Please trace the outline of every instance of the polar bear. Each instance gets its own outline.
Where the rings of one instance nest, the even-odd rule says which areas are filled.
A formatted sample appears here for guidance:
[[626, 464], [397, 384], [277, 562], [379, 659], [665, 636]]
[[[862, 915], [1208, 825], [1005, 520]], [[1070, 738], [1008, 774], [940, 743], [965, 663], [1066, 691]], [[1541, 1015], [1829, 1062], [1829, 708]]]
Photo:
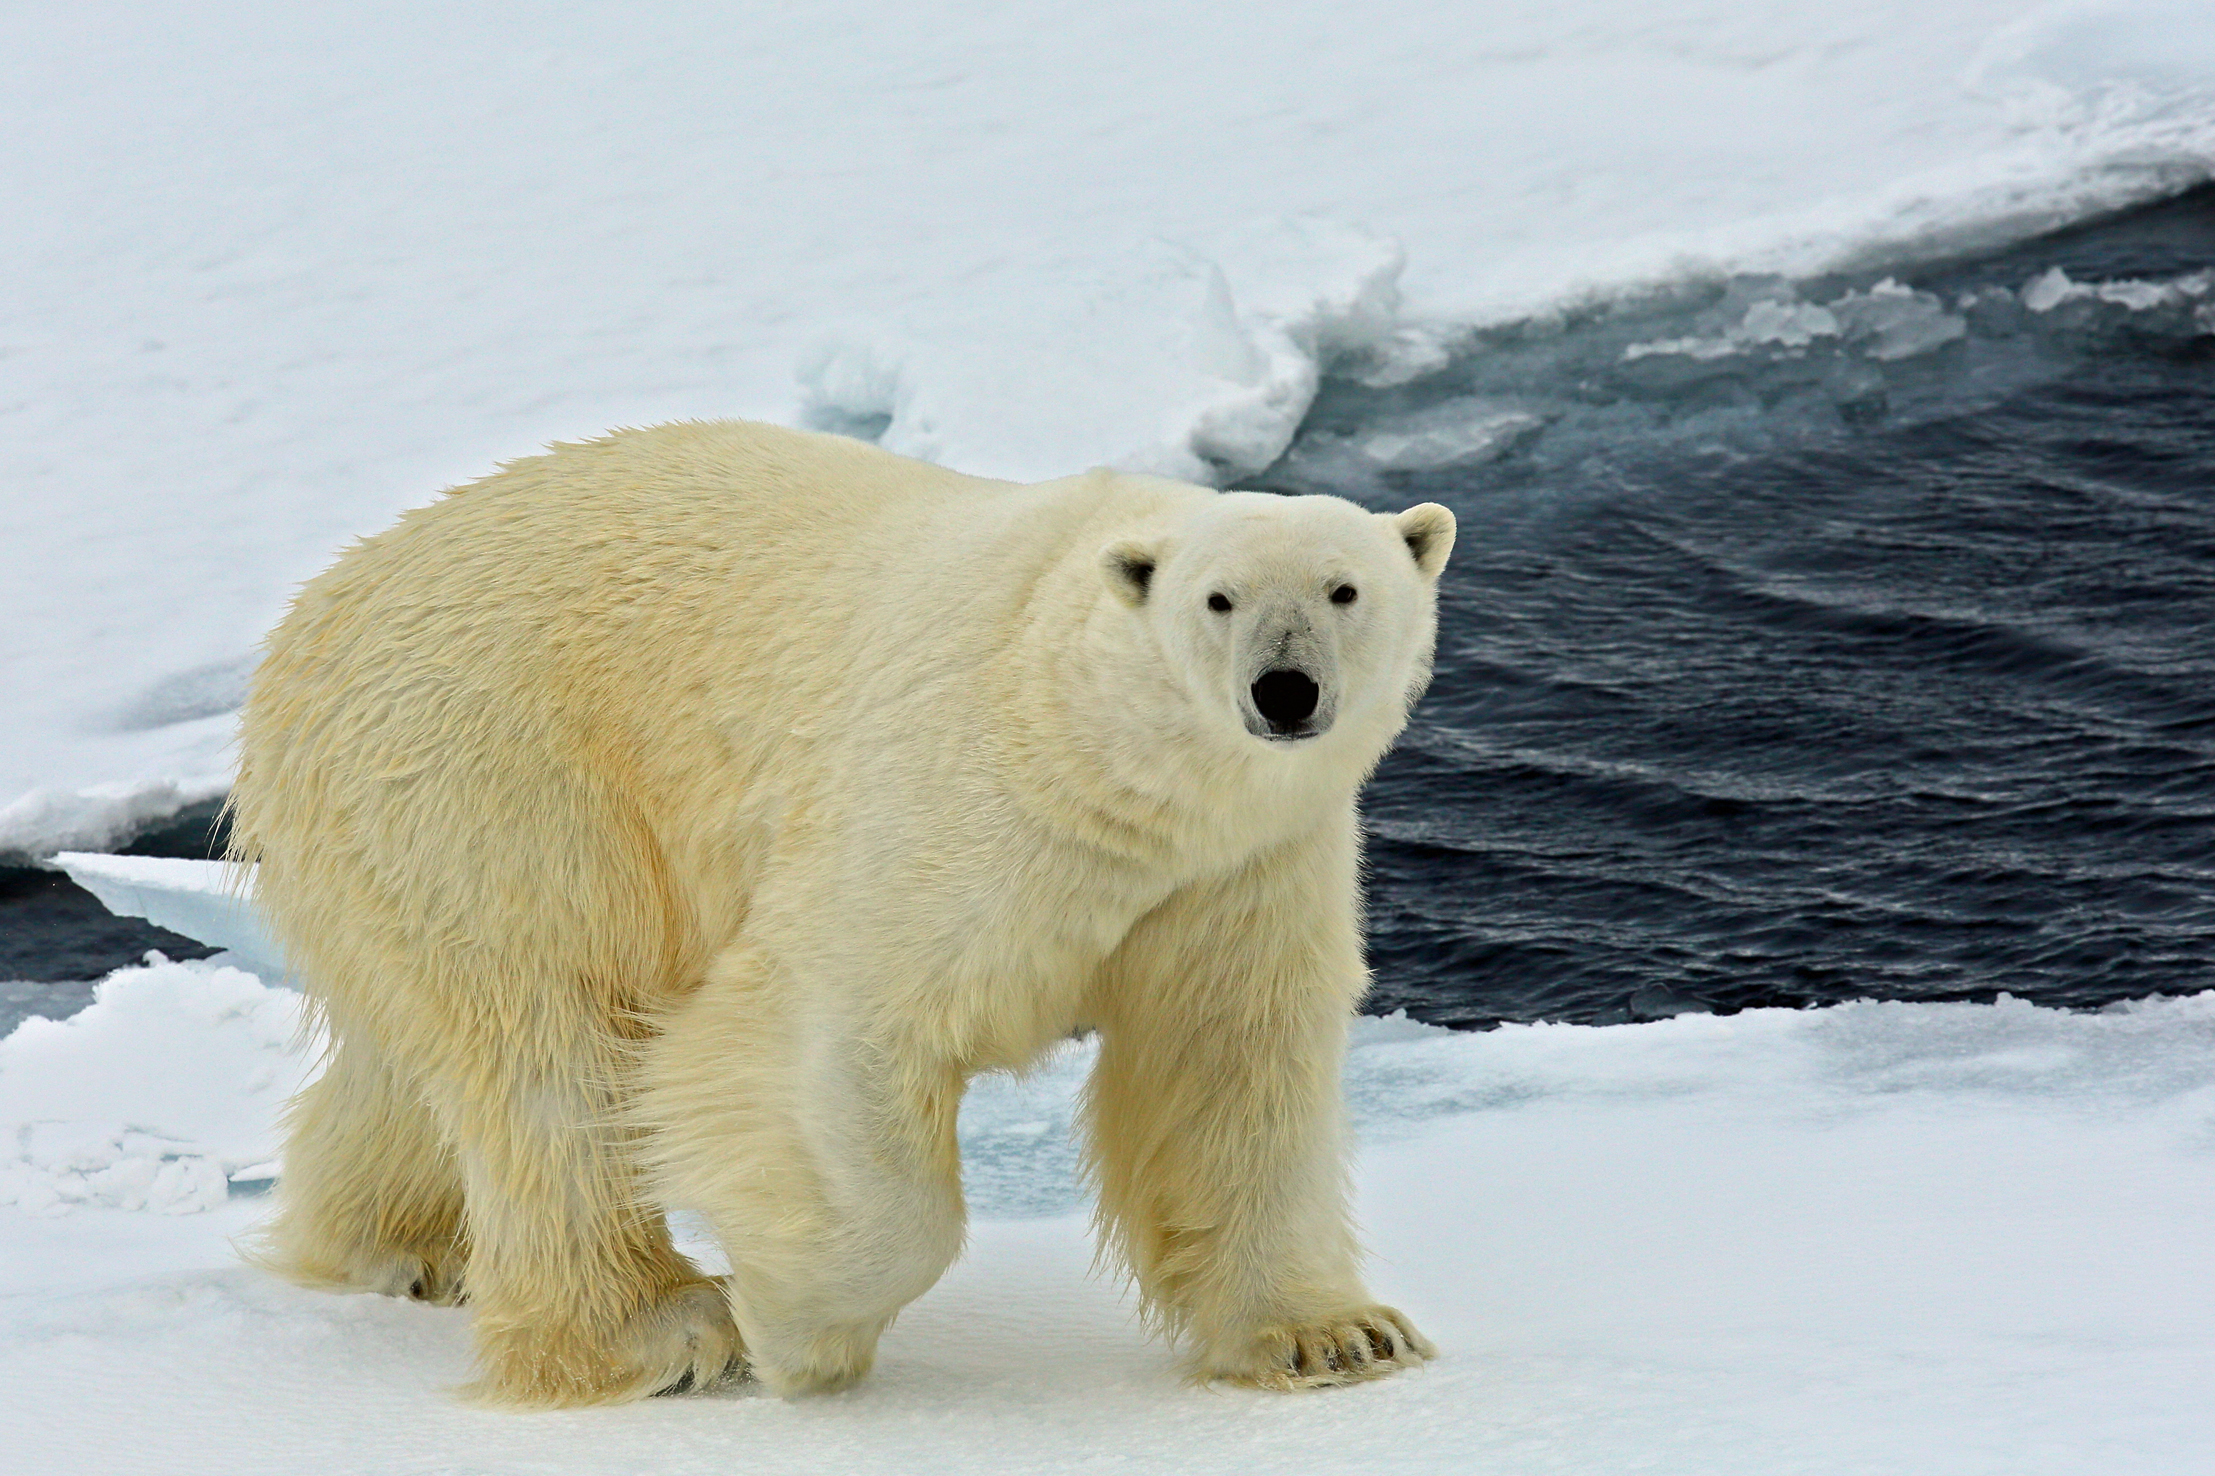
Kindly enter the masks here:
[[[1350, 1216], [1339, 1075], [1347, 1020], [1364, 990], [1355, 795], [1426, 685], [1453, 515], [1432, 503], [1384, 516], [1336, 498], [1235, 493], [1105, 470], [1031, 486], [976, 479], [847, 439], [742, 423], [688, 423], [557, 446], [411, 512], [308, 583], [270, 639], [244, 711], [232, 844], [333, 1042], [326, 1072], [295, 1102], [265, 1262], [302, 1283], [472, 1304], [485, 1400], [536, 1407], [611, 1401], [752, 1373], [780, 1394], [840, 1388], [868, 1371], [880, 1333], [955, 1258], [964, 1237], [955, 1116], [972, 1074], [1023, 1068], [1076, 1031], [1101, 1039], [1082, 1114], [1103, 1242], [1199, 1377], [1281, 1388], [1372, 1378], [1429, 1355], [1425, 1339], [1363, 1288]], [[728, 1278], [706, 1277], [671, 1246], [664, 1208], [702, 1212], [729, 1254]]]

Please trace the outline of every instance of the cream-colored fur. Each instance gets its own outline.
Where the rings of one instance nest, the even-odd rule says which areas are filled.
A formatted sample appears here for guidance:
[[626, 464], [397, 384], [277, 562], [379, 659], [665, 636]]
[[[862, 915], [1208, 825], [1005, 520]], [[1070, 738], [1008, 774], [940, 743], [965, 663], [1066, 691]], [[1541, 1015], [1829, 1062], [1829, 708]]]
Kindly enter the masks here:
[[[779, 1392], [837, 1388], [867, 1372], [880, 1333], [958, 1254], [964, 1230], [954, 1125], [965, 1081], [980, 1070], [1022, 1067], [1081, 1026], [1103, 1038], [1085, 1112], [1105, 1244], [1202, 1376], [1278, 1387], [1369, 1377], [1422, 1357], [1428, 1345], [1362, 1288], [1347, 1209], [1339, 1075], [1346, 1021], [1365, 985], [1357, 914], [1355, 794], [1429, 676], [1436, 578], [1454, 535], [1444, 508], [1375, 516], [1341, 500], [1236, 494], [1104, 471], [1033, 487], [977, 480], [838, 438], [725, 422], [625, 432], [521, 461], [407, 516], [308, 584], [270, 642], [245, 712], [233, 853], [259, 863], [258, 897], [337, 1042], [331, 1068], [297, 1105], [265, 1261], [303, 1282], [471, 1302], [491, 1400], [574, 1405], [711, 1382], [745, 1365]], [[669, 1243], [663, 1206], [702, 1210], [731, 1256], [726, 1286], [704, 1279]], [[1273, 728], [1251, 684], [1273, 666], [1314, 678], [1314, 718]]]

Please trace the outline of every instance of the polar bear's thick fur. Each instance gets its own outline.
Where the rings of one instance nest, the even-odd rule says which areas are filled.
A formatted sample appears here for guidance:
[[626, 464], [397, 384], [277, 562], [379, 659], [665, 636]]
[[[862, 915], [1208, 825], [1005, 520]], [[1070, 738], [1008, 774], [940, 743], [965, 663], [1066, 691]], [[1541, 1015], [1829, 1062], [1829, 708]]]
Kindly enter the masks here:
[[[1334, 498], [1247, 495], [1104, 471], [1034, 486], [977, 480], [840, 438], [727, 422], [629, 431], [514, 463], [356, 545], [304, 589], [270, 641], [244, 716], [233, 855], [259, 864], [258, 897], [334, 1039], [329, 1069], [295, 1104], [266, 1260], [301, 1282], [472, 1303], [488, 1399], [532, 1405], [587, 1403], [706, 1383], [746, 1366], [780, 1393], [837, 1388], [868, 1371], [880, 1332], [950, 1264], [964, 1238], [954, 1123], [973, 1073], [1023, 1067], [1082, 1027], [1102, 1038], [1084, 1112], [1104, 1242], [1201, 1376], [1277, 1387], [1369, 1377], [1422, 1357], [1424, 1339], [1363, 1289], [1348, 1217], [1339, 1075], [1346, 1022], [1366, 983], [1357, 914], [1355, 794], [1426, 683], [1452, 515], [1434, 504], [1381, 516]], [[663, 1206], [701, 1210], [730, 1254], [728, 1282], [705, 1277], [671, 1247]]]

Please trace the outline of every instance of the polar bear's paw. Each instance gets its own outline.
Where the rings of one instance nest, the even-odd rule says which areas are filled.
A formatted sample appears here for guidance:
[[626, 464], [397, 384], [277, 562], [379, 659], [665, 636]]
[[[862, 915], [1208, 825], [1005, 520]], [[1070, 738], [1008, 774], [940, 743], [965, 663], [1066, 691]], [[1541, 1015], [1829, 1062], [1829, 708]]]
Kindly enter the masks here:
[[785, 1398], [838, 1392], [866, 1376], [872, 1368], [877, 1344], [886, 1323], [878, 1321], [820, 1327], [800, 1335], [769, 1334], [775, 1345], [774, 1353], [756, 1357], [754, 1372], [772, 1391]]
[[371, 1247], [305, 1248], [271, 1237], [260, 1240], [243, 1236], [237, 1244], [243, 1258], [299, 1285], [319, 1290], [376, 1294], [442, 1306], [456, 1305], [466, 1300], [463, 1282], [467, 1253], [453, 1242], [422, 1251]]
[[733, 1382], [746, 1372], [745, 1353], [721, 1282], [706, 1280], [679, 1285], [626, 1316], [610, 1334], [571, 1324], [556, 1327], [479, 1325], [479, 1344], [487, 1373], [463, 1393], [480, 1403], [537, 1408], [568, 1407], [621, 1402], [655, 1395], [699, 1392]]
[[387, 1268], [381, 1285], [374, 1288], [384, 1294], [419, 1301], [438, 1306], [458, 1305], [466, 1300], [462, 1277], [465, 1259], [458, 1251], [441, 1254], [395, 1256]]
[[744, 1347], [730, 1310], [727, 1289], [720, 1279], [686, 1286], [633, 1321], [630, 1331], [636, 1361], [647, 1371], [637, 1385], [637, 1392], [653, 1395], [671, 1395], [708, 1390], [737, 1380], [747, 1372]]
[[1223, 1350], [1204, 1360], [1199, 1372], [1203, 1381], [1223, 1381], [1257, 1388], [1284, 1390], [1330, 1386], [1385, 1377], [1435, 1356], [1435, 1348], [1397, 1309], [1371, 1305], [1310, 1322], [1269, 1327], [1252, 1336], [1241, 1348]]

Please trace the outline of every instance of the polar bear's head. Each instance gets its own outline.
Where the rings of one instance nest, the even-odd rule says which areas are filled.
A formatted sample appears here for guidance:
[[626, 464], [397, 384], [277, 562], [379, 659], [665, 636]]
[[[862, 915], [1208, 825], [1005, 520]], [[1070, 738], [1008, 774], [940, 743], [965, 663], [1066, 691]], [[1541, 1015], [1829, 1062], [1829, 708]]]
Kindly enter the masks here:
[[1456, 524], [1449, 509], [1428, 502], [1398, 514], [1376, 514], [1336, 497], [1226, 492], [1164, 536], [1116, 542], [1101, 552], [1102, 576], [1132, 617], [1146, 623], [1203, 725], [1257, 744], [1294, 749], [1341, 729], [1389, 739], [1428, 679], [1435, 629], [1435, 585], [1455, 539]]

